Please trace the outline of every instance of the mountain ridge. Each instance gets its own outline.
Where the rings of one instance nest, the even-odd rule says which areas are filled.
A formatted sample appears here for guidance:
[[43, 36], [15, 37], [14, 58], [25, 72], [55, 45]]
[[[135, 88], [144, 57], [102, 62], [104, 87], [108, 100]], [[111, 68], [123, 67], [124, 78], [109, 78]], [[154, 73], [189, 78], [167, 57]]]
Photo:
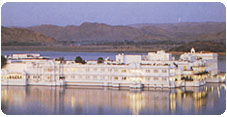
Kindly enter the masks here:
[[19, 45], [23, 46], [36, 45], [51, 45], [57, 42], [54, 38], [50, 37], [48, 37], [38, 32], [37, 32], [23, 28], [11, 28], [3, 27], [2, 25], [1, 30], [1, 45], [5, 46], [9, 45], [14, 46], [15, 44], [15, 46]]
[[[226, 23], [224, 22], [214, 22], [192, 23], [186, 23], [164, 24], [151, 24], [145, 25], [139, 28], [136, 28], [131, 25], [110, 25], [102, 23], [95, 23], [85, 22], [78, 26], [74, 25], [63, 26], [49, 25], [44, 25], [28, 27], [26, 28], [28, 29], [39, 32], [40, 33], [54, 38], [59, 41], [117, 41], [130, 40], [137, 41], [144, 40], [148, 41], [155, 40], [161, 40], [161, 41], [165, 40], [182, 41], [198, 40], [212, 40], [216, 39], [215, 35], [218, 33], [225, 32]], [[202, 37], [200, 36], [206, 34], [210, 34], [206, 36], [212, 35], [211, 37], [205, 38], [200, 38]], [[225, 40], [225, 36], [221, 36], [222, 41]], [[185, 39], [183, 38], [186, 37]]]

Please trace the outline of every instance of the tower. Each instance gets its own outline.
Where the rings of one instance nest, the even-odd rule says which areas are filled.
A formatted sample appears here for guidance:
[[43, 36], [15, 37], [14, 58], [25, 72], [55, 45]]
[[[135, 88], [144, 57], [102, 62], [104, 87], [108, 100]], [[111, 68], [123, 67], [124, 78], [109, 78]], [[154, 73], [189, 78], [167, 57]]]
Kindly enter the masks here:
[[193, 48], [191, 48], [191, 53], [195, 53], [195, 49]]

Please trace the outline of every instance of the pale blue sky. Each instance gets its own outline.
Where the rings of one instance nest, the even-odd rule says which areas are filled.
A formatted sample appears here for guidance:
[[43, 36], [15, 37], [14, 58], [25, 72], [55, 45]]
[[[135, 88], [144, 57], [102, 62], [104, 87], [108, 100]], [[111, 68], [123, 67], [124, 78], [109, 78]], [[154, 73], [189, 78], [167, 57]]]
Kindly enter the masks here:
[[104, 23], [112, 25], [122, 25], [142, 23], [176, 23], [180, 21], [183, 22], [226, 22], [226, 11], [225, 6], [221, 3], [5, 3], [2, 7], [2, 14], [1, 12], [3, 26], [31, 26], [43, 24], [50, 24], [63, 26], [68, 25], [79, 25], [84, 22], [93, 22]]

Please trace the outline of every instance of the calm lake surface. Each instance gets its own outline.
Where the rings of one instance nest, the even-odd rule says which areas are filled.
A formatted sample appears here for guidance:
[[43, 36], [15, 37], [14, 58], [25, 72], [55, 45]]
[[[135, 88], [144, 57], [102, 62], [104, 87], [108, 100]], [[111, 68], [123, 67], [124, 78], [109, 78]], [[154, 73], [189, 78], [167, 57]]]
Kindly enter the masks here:
[[[188, 87], [172, 89], [163, 88], [152, 88], [140, 90], [120, 89], [114, 89], [106, 87], [80, 87], [72, 86], [60, 87], [38, 86], [1, 86], [1, 105], [2, 111], [6, 114], [59, 114], [94, 115], [105, 114], [103, 115], [114, 114], [126, 115], [137, 114], [147, 115], [154, 114], [222, 114], [226, 108], [226, 83], [208, 83], [204, 86], [198, 87]], [[78, 56], [80, 56], [86, 60], [96, 60], [99, 56], [104, 58], [109, 57], [114, 61], [116, 53], [86, 52], [45, 52], [13, 51], [1, 51], [2, 55], [16, 53], [39, 53], [43, 56], [48, 56], [52, 58], [56, 58], [63, 57], [67, 60], [74, 60]], [[218, 62], [219, 71], [224, 72], [226, 71], [226, 56], [219, 56], [219, 64]], [[147, 53], [124, 53], [127, 54], [140, 54], [144, 55]]]

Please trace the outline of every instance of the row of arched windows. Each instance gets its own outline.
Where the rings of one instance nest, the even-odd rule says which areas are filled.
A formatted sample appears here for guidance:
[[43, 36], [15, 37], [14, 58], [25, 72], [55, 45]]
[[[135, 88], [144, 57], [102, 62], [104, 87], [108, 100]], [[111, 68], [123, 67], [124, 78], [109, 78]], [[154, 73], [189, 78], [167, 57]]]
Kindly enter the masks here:
[[1, 79], [22, 79], [22, 76], [20, 75], [11, 75], [7, 76], [1, 76]]

